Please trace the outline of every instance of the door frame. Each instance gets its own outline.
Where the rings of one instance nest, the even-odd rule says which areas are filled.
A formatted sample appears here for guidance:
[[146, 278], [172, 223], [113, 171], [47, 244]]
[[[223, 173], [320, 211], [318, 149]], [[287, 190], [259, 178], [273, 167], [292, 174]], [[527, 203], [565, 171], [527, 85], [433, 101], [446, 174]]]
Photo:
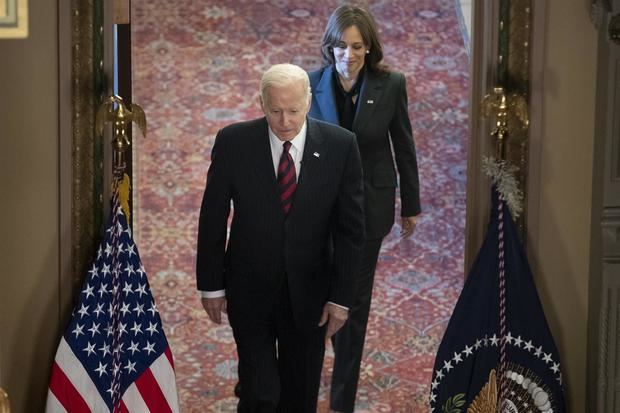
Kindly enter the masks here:
[[[99, 139], [94, 133], [96, 92], [95, 87], [96, 65], [104, 64], [108, 73], [114, 70], [107, 55], [103, 62], [93, 59], [93, 49], [98, 47], [95, 41], [96, 31], [103, 27], [112, 27], [109, 18], [113, 2], [98, 0], [87, 2], [71, 0], [71, 48], [72, 54], [71, 75], [73, 90], [71, 101], [71, 124], [63, 128], [72, 131], [73, 139], [61, 148], [63, 159], [71, 159], [70, 171], [64, 165], [62, 177], [66, 188], [72, 188], [60, 194], [65, 218], [61, 225], [61, 232], [69, 232], [72, 247], [64, 252], [63, 262], [69, 263], [64, 274], [71, 274], [65, 282], [69, 292], [60, 298], [60, 308], [65, 309], [64, 316], [68, 317], [75, 290], [81, 283], [85, 267], [99, 237], [100, 226], [91, 214], [103, 216], [102, 208], [110, 195], [105, 191], [98, 192], [89, 182], [103, 178], [98, 176], [97, 167], [112, 163], [108, 151], [99, 156], [95, 148]], [[493, 153], [493, 143], [490, 138], [491, 125], [481, 117], [480, 101], [491, 90], [496, 81], [495, 71], [498, 53], [499, 23], [497, 18], [501, 3], [509, 0], [481, 0], [472, 2], [472, 20], [470, 83], [470, 137], [468, 145], [465, 246], [465, 274], [471, 266], [483, 239], [488, 219], [490, 202], [489, 182], [482, 172], [482, 157]], [[512, 36], [522, 36], [524, 32], [532, 39], [531, 59], [516, 69], [529, 71], [532, 84], [530, 98], [530, 135], [527, 167], [526, 226], [537, 226], [538, 216], [536, 206], [539, 200], [540, 164], [540, 148], [542, 125], [542, 80], [540, 76], [544, 58], [544, 38], [547, 0], [534, 0], [532, 4], [533, 24], [522, 28], [523, 32], [513, 29]], [[106, 21], [94, 21], [96, 9], [104, 4]], [[122, 93], [131, 99], [131, 85], [124, 85]], [[536, 244], [537, 240], [528, 235], [528, 247]], [[530, 0], [512, 0], [512, 4], [519, 4]], [[110, 41], [109, 33], [104, 36], [107, 45]], [[70, 219], [68, 209], [70, 205]]]
[[587, 403], [588, 411], [602, 412], [613, 411], [620, 405], [620, 373], [617, 369], [620, 347], [620, 246], [620, 139], [620, 117], [617, 112], [620, 107], [620, 45], [614, 44], [610, 39], [608, 28], [612, 16], [620, 16], [620, 0], [591, 0], [591, 20], [598, 33], [596, 106], [595, 111], [594, 158], [591, 224], [588, 311]]

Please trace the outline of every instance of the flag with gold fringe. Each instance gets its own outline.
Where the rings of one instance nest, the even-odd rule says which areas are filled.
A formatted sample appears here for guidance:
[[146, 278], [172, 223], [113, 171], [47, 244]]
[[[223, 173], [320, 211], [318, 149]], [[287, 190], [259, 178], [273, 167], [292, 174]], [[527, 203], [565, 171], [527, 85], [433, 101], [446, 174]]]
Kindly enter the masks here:
[[[547, 324], [526, 257], [515, 226], [507, 200], [512, 199], [517, 206], [520, 196], [510, 193], [516, 186], [502, 178], [493, 180], [491, 217], [484, 242], [468, 276], [437, 353], [432, 378], [430, 398], [430, 413], [515, 413], [520, 412], [543, 413], [562, 413], [566, 412], [563, 394], [561, 366], [558, 352]], [[488, 167], [495, 168], [491, 173], [496, 178], [506, 173], [505, 165], [491, 163]]]

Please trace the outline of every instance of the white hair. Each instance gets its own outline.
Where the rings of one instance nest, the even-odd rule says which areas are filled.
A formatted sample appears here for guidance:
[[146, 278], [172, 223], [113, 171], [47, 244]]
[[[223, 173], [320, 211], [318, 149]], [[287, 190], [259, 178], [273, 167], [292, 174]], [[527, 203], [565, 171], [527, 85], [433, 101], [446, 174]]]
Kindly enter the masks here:
[[305, 70], [296, 65], [290, 64], [286, 64], [276, 64], [269, 68], [262, 76], [260, 87], [260, 95], [264, 102], [265, 100], [265, 90], [271, 86], [289, 86], [294, 84], [298, 84], [304, 88], [307, 92], [306, 98], [309, 98], [311, 93], [309, 78]]

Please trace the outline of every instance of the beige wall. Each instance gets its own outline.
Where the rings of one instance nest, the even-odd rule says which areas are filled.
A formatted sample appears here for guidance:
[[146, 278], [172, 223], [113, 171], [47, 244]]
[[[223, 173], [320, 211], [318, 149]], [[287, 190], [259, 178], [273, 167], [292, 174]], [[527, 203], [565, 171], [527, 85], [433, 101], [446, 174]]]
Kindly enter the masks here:
[[51, 363], [57, 342], [59, 327], [58, 293], [59, 273], [59, 171], [57, 4], [56, 0], [30, 1], [30, 37], [22, 40], [0, 40], [0, 189], [1, 193], [0, 218], [0, 386], [7, 389], [14, 412], [42, 412]]
[[536, 281], [551, 329], [562, 357], [562, 366], [570, 412], [585, 413], [587, 319], [588, 303], [588, 281], [590, 253], [590, 229], [594, 133], [594, 109], [595, 103], [597, 34], [589, 19], [586, 1], [547, 0], [547, 26], [544, 35], [545, 51], [543, 74], [540, 173], [538, 202], [529, 213], [538, 215], [538, 225], [529, 229], [531, 259]]

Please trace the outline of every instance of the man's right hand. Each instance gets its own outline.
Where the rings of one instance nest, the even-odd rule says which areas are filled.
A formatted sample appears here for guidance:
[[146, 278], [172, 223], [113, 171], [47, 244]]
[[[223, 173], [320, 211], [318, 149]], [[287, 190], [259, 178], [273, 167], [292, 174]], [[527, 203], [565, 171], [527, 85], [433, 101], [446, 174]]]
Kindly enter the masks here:
[[212, 321], [217, 324], [221, 324], [221, 314], [222, 312], [226, 313], [226, 299], [223, 295], [222, 297], [212, 298], [203, 298], [201, 299], [203, 307]]
[[327, 322], [326, 335], [326, 339], [331, 338], [344, 324], [348, 317], [348, 309], [342, 307], [330, 302], [325, 304], [321, 318], [319, 322], [319, 326], [324, 326]]

